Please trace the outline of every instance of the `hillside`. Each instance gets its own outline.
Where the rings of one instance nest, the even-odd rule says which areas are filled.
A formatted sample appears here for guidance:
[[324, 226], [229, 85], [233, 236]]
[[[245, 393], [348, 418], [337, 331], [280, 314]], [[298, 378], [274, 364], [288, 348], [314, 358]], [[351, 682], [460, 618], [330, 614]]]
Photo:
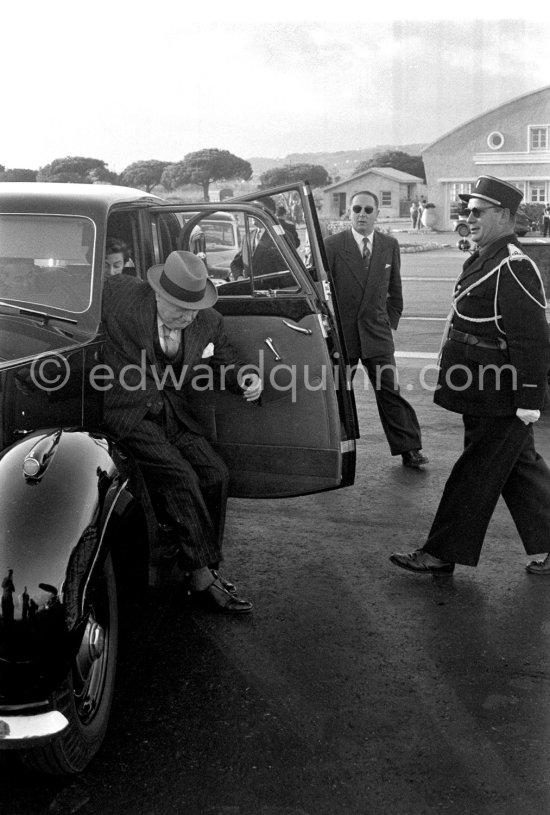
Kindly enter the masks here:
[[318, 164], [326, 168], [331, 177], [339, 176], [343, 179], [353, 174], [355, 168], [359, 163], [369, 160], [377, 153], [389, 150], [400, 150], [411, 155], [420, 155], [422, 151], [428, 144], [425, 143], [398, 146], [392, 145], [379, 145], [368, 148], [352, 150], [345, 150], [332, 152], [292, 153], [280, 158], [254, 157], [246, 159], [251, 163], [255, 178], [270, 168], [294, 164], [308, 163], [313, 164]]

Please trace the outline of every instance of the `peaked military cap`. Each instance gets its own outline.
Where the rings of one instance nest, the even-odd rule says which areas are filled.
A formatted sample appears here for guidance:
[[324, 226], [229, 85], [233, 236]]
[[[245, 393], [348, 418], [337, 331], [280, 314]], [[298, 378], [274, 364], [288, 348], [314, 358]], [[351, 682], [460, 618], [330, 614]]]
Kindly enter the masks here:
[[522, 192], [512, 184], [492, 176], [482, 175], [475, 182], [472, 192], [467, 194], [458, 194], [460, 199], [467, 202], [472, 198], [477, 198], [485, 200], [493, 204], [510, 210], [511, 215], [515, 214], [523, 197]]

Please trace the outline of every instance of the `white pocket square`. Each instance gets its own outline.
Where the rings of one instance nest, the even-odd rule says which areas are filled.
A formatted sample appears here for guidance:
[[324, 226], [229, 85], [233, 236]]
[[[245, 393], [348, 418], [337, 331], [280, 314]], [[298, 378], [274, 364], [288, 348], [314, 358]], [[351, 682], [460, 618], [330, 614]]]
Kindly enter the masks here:
[[387, 263], [389, 264], [385, 264], [385, 268], [390, 268], [391, 266], [391, 264]]
[[214, 352], [214, 345], [211, 341], [204, 349], [202, 353], [202, 358], [207, 358], [213, 356]]

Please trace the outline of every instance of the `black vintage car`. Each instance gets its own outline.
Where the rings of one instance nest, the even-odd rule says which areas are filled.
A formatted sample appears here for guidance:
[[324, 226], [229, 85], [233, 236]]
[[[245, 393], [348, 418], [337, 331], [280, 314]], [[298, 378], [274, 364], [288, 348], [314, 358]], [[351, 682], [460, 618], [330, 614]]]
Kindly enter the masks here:
[[265, 384], [260, 408], [225, 392], [197, 392], [197, 408], [207, 434], [230, 468], [233, 497], [294, 496], [353, 484], [357, 427], [335, 306], [330, 297], [323, 246], [310, 187], [305, 183], [269, 192], [300, 199], [304, 212], [303, 256], [298, 253], [268, 209], [243, 199], [214, 204], [174, 205], [138, 190], [104, 185], [0, 183], [0, 613], [0, 749], [16, 749], [30, 766], [56, 774], [82, 771], [100, 747], [107, 728], [116, 672], [120, 573], [116, 565], [143, 552], [151, 580], [159, 578], [154, 563], [159, 524], [138, 469], [122, 445], [106, 433], [102, 424], [102, 398], [110, 378], [102, 362], [101, 304], [106, 240], [115, 236], [129, 246], [129, 259], [123, 273], [145, 278], [148, 267], [163, 262], [175, 248], [189, 248], [193, 229], [223, 213], [239, 226], [238, 268], [231, 280], [219, 277], [217, 309], [224, 315], [227, 334], [237, 350], [256, 361]]

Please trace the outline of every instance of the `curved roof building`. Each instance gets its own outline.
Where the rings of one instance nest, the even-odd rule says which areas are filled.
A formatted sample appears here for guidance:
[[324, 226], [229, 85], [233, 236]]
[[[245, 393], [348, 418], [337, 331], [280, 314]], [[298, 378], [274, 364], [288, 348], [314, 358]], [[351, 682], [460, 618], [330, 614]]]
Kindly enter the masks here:
[[472, 184], [479, 175], [486, 174], [496, 176], [515, 184], [524, 194], [524, 203], [544, 203], [550, 200], [550, 85], [538, 90], [513, 99], [466, 122], [437, 139], [424, 150], [422, 155], [426, 172], [429, 199], [438, 207], [438, 228], [450, 228], [457, 213], [458, 193], [470, 191]]

